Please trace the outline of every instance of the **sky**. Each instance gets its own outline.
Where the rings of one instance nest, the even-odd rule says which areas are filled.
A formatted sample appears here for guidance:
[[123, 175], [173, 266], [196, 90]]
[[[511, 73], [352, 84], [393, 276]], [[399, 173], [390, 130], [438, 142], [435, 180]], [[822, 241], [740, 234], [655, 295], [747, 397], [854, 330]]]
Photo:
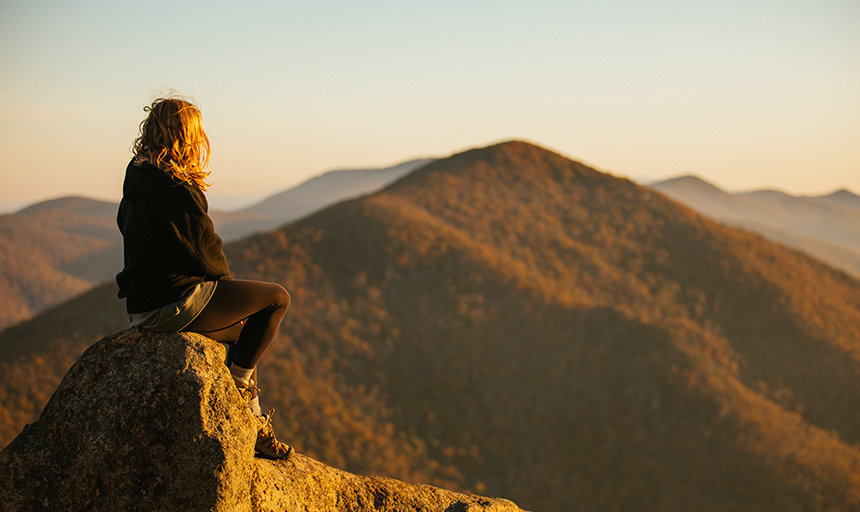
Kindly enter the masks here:
[[615, 175], [645, 181], [694, 174], [730, 191], [772, 188], [795, 194], [817, 195], [844, 188], [860, 193], [860, 2], [852, 0], [590, 1], [510, 0], [227, 1], [3, 0], [0, 4], [0, 214], [43, 200], [72, 195], [118, 201], [131, 147], [147, 104], [172, 90], [193, 97], [201, 109], [212, 146], [209, 204], [218, 209], [240, 209], [329, 170], [384, 167], [419, 157], [440, 157], [510, 139], [526, 140]]

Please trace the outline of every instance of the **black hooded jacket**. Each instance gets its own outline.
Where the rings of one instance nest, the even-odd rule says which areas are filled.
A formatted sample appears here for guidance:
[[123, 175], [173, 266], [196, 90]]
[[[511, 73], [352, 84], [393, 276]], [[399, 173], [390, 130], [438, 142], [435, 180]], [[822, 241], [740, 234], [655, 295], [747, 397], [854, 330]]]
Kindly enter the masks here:
[[128, 313], [140, 313], [156, 309], [179, 300], [193, 287], [206, 280], [232, 279], [222, 248], [222, 240], [215, 234], [213, 224], [208, 215], [208, 203], [202, 191], [193, 184], [178, 181], [148, 162], [136, 166], [132, 161], [127, 168], [117, 222], [124, 239], [124, 269], [116, 277], [119, 288], [118, 296], [125, 299]]

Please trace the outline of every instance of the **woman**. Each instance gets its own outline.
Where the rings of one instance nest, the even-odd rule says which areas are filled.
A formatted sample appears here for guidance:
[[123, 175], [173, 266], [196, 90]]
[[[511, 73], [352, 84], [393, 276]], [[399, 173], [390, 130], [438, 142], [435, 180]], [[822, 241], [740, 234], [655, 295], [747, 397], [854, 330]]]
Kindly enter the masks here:
[[271, 426], [272, 411], [267, 415], [262, 414], [256, 387], [256, 365], [277, 332], [290, 303], [290, 295], [279, 284], [232, 279], [223, 251], [221, 239], [215, 234], [205, 195], [210, 146], [208, 138], [203, 129], [201, 113], [190, 101], [175, 97], [157, 99], [144, 109], [148, 114], [133, 147], [134, 157], [127, 167], [117, 223], [123, 235], [125, 268], [117, 276], [120, 298], [125, 298], [131, 326], [171, 332], [196, 332], [231, 346], [227, 363], [236, 385], [259, 421], [256, 454], [271, 459], [287, 459], [294, 450], [277, 440]]

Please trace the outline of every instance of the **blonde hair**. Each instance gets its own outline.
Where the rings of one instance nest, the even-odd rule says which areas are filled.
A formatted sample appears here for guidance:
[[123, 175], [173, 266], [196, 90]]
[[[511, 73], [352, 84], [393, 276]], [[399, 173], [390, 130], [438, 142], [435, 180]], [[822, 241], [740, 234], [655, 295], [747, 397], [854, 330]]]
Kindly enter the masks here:
[[148, 162], [177, 179], [194, 184], [205, 191], [210, 185], [204, 181], [210, 173], [205, 170], [208, 165], [210, 153], [210, 145], [208, 137], [203, 129], [202, 116], [199, 110], [191, 101], [180, 97], [157, 98], [151, 105], [143, 108], [149, 115], [140, 123], [140, 133], [133, 144], [134, 164], [139, 165], [143, 162]]

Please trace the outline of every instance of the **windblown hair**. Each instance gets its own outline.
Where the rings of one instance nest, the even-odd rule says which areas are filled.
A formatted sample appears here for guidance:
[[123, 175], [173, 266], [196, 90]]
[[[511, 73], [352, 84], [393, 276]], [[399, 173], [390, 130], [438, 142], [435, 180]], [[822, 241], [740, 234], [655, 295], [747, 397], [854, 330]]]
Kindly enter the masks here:
[[151, 105], [143, 108], [149, 115], [140, 123], [140, 134], [135, 140], [133, 148], [135, 165], [139, 165], [143, 162], [148, 162], [177, 179], [194, 184], [202, 190], [206, 190], [210, 186], [204, 181], [210, 173], [205, 170], [208, 165], [210, 153], [210, 145], [208, 137], [203, 129], [202, 116], [199, 110], [191, 101], [177, 97], [157, 98]]

